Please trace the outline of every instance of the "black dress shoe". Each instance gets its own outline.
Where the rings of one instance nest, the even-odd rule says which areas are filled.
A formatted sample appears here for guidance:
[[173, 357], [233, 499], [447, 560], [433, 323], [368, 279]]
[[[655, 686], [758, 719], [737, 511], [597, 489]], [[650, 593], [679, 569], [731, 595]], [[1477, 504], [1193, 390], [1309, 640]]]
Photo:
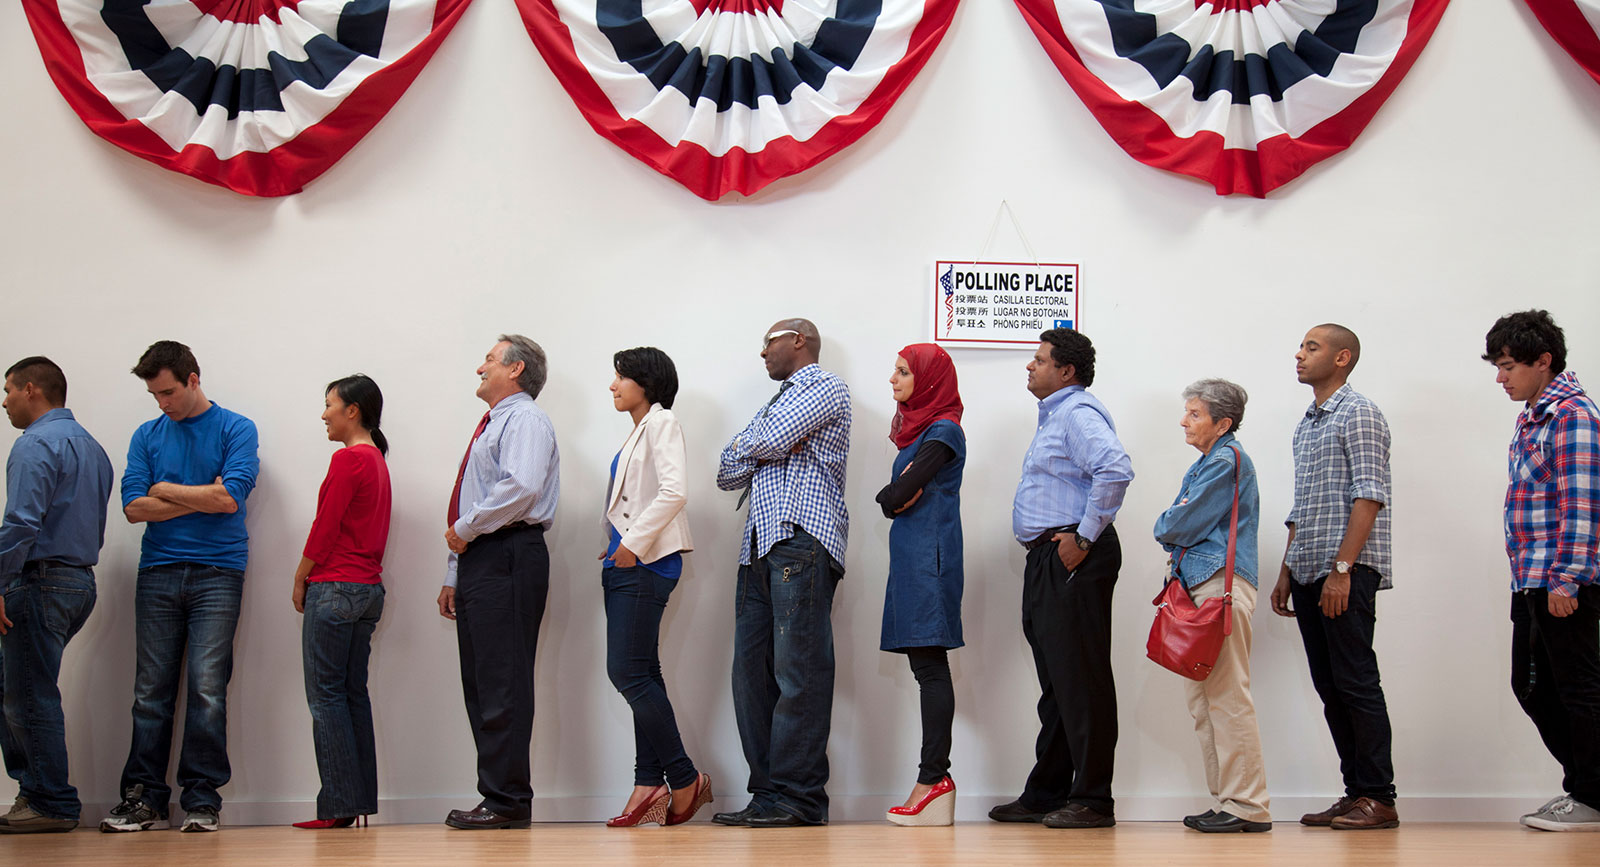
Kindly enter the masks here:
[[531, 820], [527, 818], [515, 819], [497, 814], [482, 805], [470, 811], [451, 810], [444, 823], [453, 828], [468, 830], [495, 829], [524, 829], [530, 827]]
[[715, 823], [728, 826], [747, 826], [749, 821], [753, 817], [761, 814], [760, 807], [752, 803], [742, 810], [731, 812], [721, 812], [713, 814], [712, 821]]
[[1208, 818], [1197, 819], [1190, 827], [1203, 833], [1222, 833], [1239, 832], [1254, 833], [1271, 831], [1272, 827], [1271, 822], [1253, 822], [1242, 819], [1224, 811], [1220, 811]]
[[779, 809], [774, 809], [770, 811], [762, 811], [748, 818], [745, 824], [754, 828], [775, 828], [817, 826], [826, 825], [826, 820], [816, 821], [803, 818], [795, 814]]
[[1114, 816], [1103, 814], [1085, 805], [1072, 803], [1061, 809], [1052, 812], [1044, 817], [1043, 823], [1046, 827], [1062, 829], [1078, 829], [1111, 827], [1116, 824]]
[[988, 815], [991, 820], [1002, 822], [1041, 822], [1048, 812], [1037, 812], [1028, 808], [1019, 799], [1008, 803], [996, 806], [989, 811]]
[[1218, 814], [1216, 810], [1208, 810], [1203, 813], [1187, 816], [1182, 820], [1185, 827], [1194, 828], [1197, 821], [1210, 819]]

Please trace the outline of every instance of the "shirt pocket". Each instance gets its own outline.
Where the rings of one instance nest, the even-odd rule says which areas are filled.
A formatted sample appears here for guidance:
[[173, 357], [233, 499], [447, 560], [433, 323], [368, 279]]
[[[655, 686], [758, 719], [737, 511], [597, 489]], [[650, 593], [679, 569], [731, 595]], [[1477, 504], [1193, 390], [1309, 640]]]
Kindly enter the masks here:
[[1522, 446], [1513, 466], [1514, 479], [1521, 482], [1536, 484], [1547, 484], [1553, 479], [1554, 468], [1543, 447], [1537, 443], [1527, 443]]

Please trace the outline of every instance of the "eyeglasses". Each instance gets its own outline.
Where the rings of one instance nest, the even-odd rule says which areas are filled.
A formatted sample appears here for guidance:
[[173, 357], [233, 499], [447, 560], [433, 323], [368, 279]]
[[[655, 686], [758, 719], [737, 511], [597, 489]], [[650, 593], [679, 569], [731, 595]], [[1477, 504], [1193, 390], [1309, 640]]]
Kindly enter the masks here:
[[777, 338], [789, 335], [798, 335], [799, 332], [792, 330], [781, 330], [768, 333], [764, 336], [762, 344], [763, 351]]

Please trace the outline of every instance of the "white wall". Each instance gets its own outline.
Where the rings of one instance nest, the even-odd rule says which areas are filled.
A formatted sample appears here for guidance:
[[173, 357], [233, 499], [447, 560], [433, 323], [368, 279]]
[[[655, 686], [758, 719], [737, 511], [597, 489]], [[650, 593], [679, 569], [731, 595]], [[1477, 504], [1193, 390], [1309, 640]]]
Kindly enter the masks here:
[[[878, 129], [822, 166], [746, 199], [707, 204], [593, 134], [537, 55], [510, 2], [477, 2], [406, 97], [356, 149], [300, 196], [254, 201], [151, 166], [91, 135], [49, 82], [19, 7], [0, 10], [0, 152], [6, 164], [0, 255], [0, 361], [43, 352], [66, 367], [74, 410], [121, 467], [129, 434], [155, 410], [128, 368], [154, 339], [183, 339], [198, 352], [209, 396], [258, 421], [263, 472], [249, 506], [252, 549], [230, 712], [233, 822], [310, 817], [317, 785], [289, 585], [331, 448], [318, 421], [324, 382], [360, 369], [386, 391], [396, 509], [387, 562], [388, 609], [375, 641], [373, 675], [385, 820], [427, 821], [477, 800], [452, 627], [433, 608], [445, 561], [439, 530], [455, 467], [478, 413], [473, 369], [500, 330], [522, 331], [544, 344], [553, 364], [543, 403], [561, 436], [563, 497], [554, 531], [551, 594], [540, 646], [534, 768], [538, 818], [599, 818], [615, 812], [632, 780], [628, 709], [604, 678], [596, 524], [608, 461], [629, 430], [607, 396], [613, 350], [650, 342], [675, 356], [684, 382], [678, 405], [691, 446], [694, 552], [664, 625], [663, 662], [691, 755], [716, 777], [720, 809], [741, 807], [744, 772], [729, 699], [733, 582], [741, 518], [712, 481], [719, 448], [773, 390], [756, 357], [758, 335], [777, 317], [809, 315], [825, 334], [824, 364], [849, 380], [857, 397], [848, 496], [853, 515], [847, 574], [834, 607], [838, 677], [831, 749], [836, 818], [872, 818], [915, 780], [916, 689], [901, 657], [877, 651], [888, 527], [871, 502], [888, 473], [889, 367], [900, 345], [928, 338], [925, 291], [933, 259], [975, 255], [1000, 199], [1010, 200], [1041, 257], [1083, 264], [1083, 327], [1099, 348], [1098, 394], [1116, 416], [1137, 473], [1119, 520], [1127, 562], [1116, 603], [1115, 648], [1122, 728], [1116, 783], [1123, 818], [1173, 817], [1205, 793], [1179, 681], [1142, 657], [1162, 555], [1147, 531], [1193, 457], [1177, 427], [1180, 388], [1203, 375], [1234, 377], [1254, 395], [1241, 436], [1262, 474], [1264, 572], [1277, 566], [1291, 487], [1289, 433], [1311, 396], [1294, 381], [1291, 356], [1307, 325], [1337, 319], [1361, 333], [1366, 351], [1353, 383], [1383, 407], [1394, 430], [1395, 590], [1381, 595], [1378, 643], [1395, 730], [1397, 781], [1415, 816], [1504, 816], [1557, 790], [1560, 776], [1508, 691], [1507, 571], [1499, 531], [1505, 446], [1515, 413], [1478, 357], [1483, 333], [1500, 313], [1542, 305], [1568, 329], [1572, 368], [1600, 388], [1596, 348], [1600, 89], [1551, 41], [1521, 3], [1455, 3], [1419, 62], [1357, 144], [1265, 200], [1215, 197], [1208, 186], [1142, 166], [1120, 152], [1066, 85], [1009, 2], [967, 0], [938, 54]], [[1031, 762], [1036, 686], [1018, 620], [1022, 552], [1009, 537], [1009, 504], [1034, 415], [1019, 351], [957, 351], [968, 415], [966, 648], [955, 654], [958, 711], [953, 767], [968, 818], [1017, 793]], [[113, 802], [129, 737], [137, 528], [114, 518], [101, 556], [99, 608], [68, 650], [63, 679], [74, 781], [93, 810]], [[1255, 690], [1278, 818], [1339, 790], [1337, 766], [1292, 622], [1262, 611], [1256, 619]], [[1021, 256], [1021, 243], [1003, 231], [992, 255]]]

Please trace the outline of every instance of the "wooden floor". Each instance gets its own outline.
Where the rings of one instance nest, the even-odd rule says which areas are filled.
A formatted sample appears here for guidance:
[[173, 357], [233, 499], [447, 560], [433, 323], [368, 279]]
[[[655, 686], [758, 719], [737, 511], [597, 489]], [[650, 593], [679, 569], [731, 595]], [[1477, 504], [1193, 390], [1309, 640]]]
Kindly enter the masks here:
[[1600, 864], [1600, 834], [1538, 832], [1512, 824], [1409, 824], [1392, 831], [1336, 832], [1280, 822], [1271, 833], [1204, 836], [1175, 823], [1130, 822], [1113, 829], [1082, 831], [1050, 830], [1041, 826], [964, 823], [942, 828], [901, 828], [879, 823], [839, 824], [824, 828], [778, 829], [727, 828], [700, 822], [673, 828], [608, 829], [598, 824], [544, 824], [522, 831], [453, 831], [441, 825], [398, 825], [310, 832], [280, 827], [240, 827], [208, 835], [161, 831], [108, 835], [87, 828], [68, 834], [0, 836], [0, 865], [151, 865], [175, 867], [384, 864], [447, 867], [472, 864], [697, 865], [833, 864], [900, 865], [1152, 864], [1215, 865], [1219, 867], [1302, 864], [1314, 867], [1345, 865], [1478, 865], [1555, 867]]

